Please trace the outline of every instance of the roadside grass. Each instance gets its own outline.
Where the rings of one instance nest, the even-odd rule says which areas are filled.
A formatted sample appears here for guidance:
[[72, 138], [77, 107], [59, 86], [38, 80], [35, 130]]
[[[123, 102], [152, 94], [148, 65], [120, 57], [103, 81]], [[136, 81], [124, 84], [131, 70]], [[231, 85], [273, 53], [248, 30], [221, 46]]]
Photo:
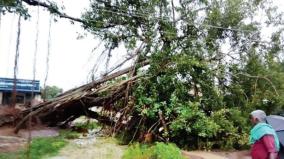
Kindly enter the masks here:
[[181, 150], [174, 144], [168, 143], [156, 142], [156, 143], [152, 145], [148, 145], [142, 144], [137, 143], [127, 148], [122, 158], [125, 159], [185, 159], [182, 155]]
[[29, 152], [27, 149], [19, 150], [18, 152], [0, 153], [0, 159], [26, 159], [28, 156], [28, 151], [29, 153], [29, 158], [34, 159], [40, 159], [44, 157], [45, 156], [53, 156], [57, 154], [58, 154], [59, 150], [66, 146], [68, 142], [66, 139], [71, 139], [78, 138], [79, 134], [75, 132], [63, 130], [61, 132], [60, 130], [60, 135], [56, 137], [41, 137], [32, 139], [31, 146], [30, 144]]

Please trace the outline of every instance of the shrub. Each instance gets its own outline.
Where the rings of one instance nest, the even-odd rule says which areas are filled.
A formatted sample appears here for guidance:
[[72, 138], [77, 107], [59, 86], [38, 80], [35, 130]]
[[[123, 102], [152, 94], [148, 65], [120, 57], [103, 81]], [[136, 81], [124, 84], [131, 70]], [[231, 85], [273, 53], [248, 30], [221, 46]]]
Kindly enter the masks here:
[[125, 152], [123, 156], [123, 159], [184, 159], [179, 148], [175, 145], [170, 143], [170, 144], [163, 143], [159, 142], [158, 142], [151, 146], [149, 145], [145, 145], [135, 144], [129, 147]]
[[160, 159], [184, 159], [184, 158], [181, 153], [180, 149], [174, 144], [170, 143], [171, 144], [167, 144], [159, 142], [154, 146], [154, 153], [157, 157], [155, 158]]

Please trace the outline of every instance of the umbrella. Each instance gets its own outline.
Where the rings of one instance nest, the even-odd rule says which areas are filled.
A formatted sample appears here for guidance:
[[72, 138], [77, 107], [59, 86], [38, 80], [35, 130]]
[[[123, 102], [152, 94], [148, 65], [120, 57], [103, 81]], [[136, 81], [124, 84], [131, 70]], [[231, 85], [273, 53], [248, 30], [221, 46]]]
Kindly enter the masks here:
[[267, 116], [266, 121], [267, 119], [267, 123], [271, 125], [275, 130], [279, 139], [280, 143], [282, 147], [280, 153], [280, 159], [284, 159], [284, 117], [275, 115], [269, 115], [271, 116]]

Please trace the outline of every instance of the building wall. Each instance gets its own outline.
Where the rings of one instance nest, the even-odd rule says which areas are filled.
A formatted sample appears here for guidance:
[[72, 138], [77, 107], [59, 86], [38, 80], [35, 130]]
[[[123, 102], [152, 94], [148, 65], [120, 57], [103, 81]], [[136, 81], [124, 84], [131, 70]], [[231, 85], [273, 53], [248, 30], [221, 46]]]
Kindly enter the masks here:
[[[31, 100], [32, 102], [32, 94], [30, 93], [25, 93], [17, 92], [16, 103], [19, 104], [30, 104]], [[2, 104], [5, 105], [9, 105], [13, 103], [11, 103], [12, 101], [12, 92], [4, 92], [2, 97]], [[40, 94], [35, 94], [34, 98], [33, 99], [35, 99], [39, 101], [41, 101], [41, 97]]]

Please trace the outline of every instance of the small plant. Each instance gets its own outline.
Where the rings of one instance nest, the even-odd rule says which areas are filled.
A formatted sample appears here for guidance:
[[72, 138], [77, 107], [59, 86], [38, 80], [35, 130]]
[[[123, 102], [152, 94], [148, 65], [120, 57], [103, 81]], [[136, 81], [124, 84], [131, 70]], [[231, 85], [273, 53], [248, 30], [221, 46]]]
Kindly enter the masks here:
[[123, 159], [150, 159], [153, 155], [154, 153], [153, 148], [149, 147], [151, 146], [145, 145], [135, 144], [131, 146], [125, 151], [125, 152], [123, 156]]
[[76, 123], [75, 126], [76, 129], [81, 130], [85, 129], [89, 130], [92, 129], [90, 130], [98, 128], [99, 126], [97, 122], [86, 122], [84, 123]]
[[154, 154], [155, 154], [157, 159], [184, 159], [184, 158], [181, 153], [181, 151], [176, 145], [171, 143], [167, 144], [161, 142], [157, 142], [155, 146], [154, 147]]
[[60, 137], [66, 139], [75, 139], [80, 137], [80, 133], [73, 131], [67, 130], [63, 130], [61, 131], [60, 132]]
[[158, 142], [154, 144], [156, 145], [149, 146], [151, 145], [147, 145], [135, 144], [129, 147], [125, 152], [123, 156], [123, 159], [184, 159], [179, 148], [175, 145], [170, 143], [170, 144], [163, 143], [159, 142]]
[[117, 144], [122, 145], [127, 145], [131, 142], [132, 136], [127, 133], [123, 132], [124, 133], [120, 133], [116, 134], [115, 138], [117, 139]]

